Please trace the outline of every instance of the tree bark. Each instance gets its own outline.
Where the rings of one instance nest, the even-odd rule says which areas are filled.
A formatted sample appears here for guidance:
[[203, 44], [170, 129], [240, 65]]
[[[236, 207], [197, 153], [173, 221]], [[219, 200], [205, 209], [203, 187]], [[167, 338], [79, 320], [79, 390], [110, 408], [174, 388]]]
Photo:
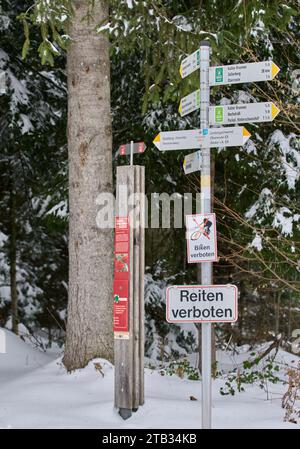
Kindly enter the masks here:
[[17, 239], [16, 234], [17, 234], [16, 227], [16, 197], [14, 191], [12, 187], [10, 194], [10, 282], [11, 304], [12, 326], [12, 331], [18, 336], [18, 299], [17, 290], [16, 267], [16, 243]]
[[110, 85], [109, 40], [103, 33], [96, 34], [95, 27], [103, 22], [108, 15], [108, 3], [102, 0], [96, 1], [89, 21], [85, 17], [88, 10], [89, 0], [74, 0], [75, 15], [70, 26], [69, 34], [72, 40], [68, 50], [67, 60], [68, 72], [68, 138], [69, 160], [69, 293], [67, 330], [65, 354], [63, 360], [67, 369], [71, 370], [84, 367], [92, 358], [101, 357], [113, 361], [112, 290], [113, 268], [113, 229], [99, 229], [96, 224], [97, 207], [96, 198], [102, 192], [112, 192], [112, 137], [110, 107]]

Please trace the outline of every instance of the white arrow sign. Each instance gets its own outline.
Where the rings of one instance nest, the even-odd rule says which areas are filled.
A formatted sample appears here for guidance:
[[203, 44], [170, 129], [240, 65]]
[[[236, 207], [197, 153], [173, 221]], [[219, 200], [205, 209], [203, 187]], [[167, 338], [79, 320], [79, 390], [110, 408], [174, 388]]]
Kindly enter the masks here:
[[183, 167], [185, 174], [189, 174], [201, 170], [202, 162], [202, 155], [200, 150], [196, 152], [186, 155], [184, 159], [183, 166]]
[[226, 285], [177, 285], [168, 287], [166, 293], [166, 320], [171, 323], [185, 323], [218, 322], [235, 322], [238, 317], [238, 304], [237, 300], [238, 292], [236, 285]]
[[179, 109], [178, 107], [179, 112], [182, 117], [200, 108], [200, 91], [199, 89], [182, 98], [179, 105]]
[[233, 124], [251, 122], [266, 122], [273, 121], [280, 111], [274, 103], [270, 102], [262, 102], [260, 103], [237, 104], [222, 106], [213, 106], [209, 108], [209, 121], [210, 125], [216, 125]]
[[184, 78], [196, 70], [200, 68], [200, 48], [193, 53], [184, 59], [182, 60], [179, 71], [182, 78]]
[[[211, 106], [209, 109], [209, 121], [210, 125], [228, 124], [232, 124], [252, 122], [264, 122], [273, 121], [280, 111], [273, 102], [263, 102], [259, 103], [254, 103], [219, 106]], [[200, 90], [197, 90], [181, 99], [178, 110], [182, 117], [200, 108]]]
[[251, 82], [266, 81], [274, 79], [280, 69], [276, 64], [271, 61], [263, 61], [263, 62], [239, 64], [224, 66], [210, 67], [209, 72], [209, 82], [210, 86], [232, 84]]
[[245, 127], [234, 126], [236, 127], [231, 127], [189, 130], [181, 131], [160, 132], [155, 138], [153, 142], [160, 151], [167, 151], [211, 147], [220, 147], [243, 146], [249, 138], [250, 134]]

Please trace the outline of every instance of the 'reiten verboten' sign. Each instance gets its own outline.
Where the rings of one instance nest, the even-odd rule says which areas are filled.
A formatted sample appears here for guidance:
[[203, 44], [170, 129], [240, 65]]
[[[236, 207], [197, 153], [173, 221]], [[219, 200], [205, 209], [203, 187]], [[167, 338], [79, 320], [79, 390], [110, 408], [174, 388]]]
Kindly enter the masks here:
[[236, 321], [238, 317], [238, 302], [237, 304], [238, 291], [236, 285], [221, 285], [199, 286], [195, 285], [189, 286], [184, 285], [178, 286], [171, 286], [167, 288], [166, 297], [166, 318], [169, 323], [189, 323], [212, 322], [226, 322], [230, 323]]

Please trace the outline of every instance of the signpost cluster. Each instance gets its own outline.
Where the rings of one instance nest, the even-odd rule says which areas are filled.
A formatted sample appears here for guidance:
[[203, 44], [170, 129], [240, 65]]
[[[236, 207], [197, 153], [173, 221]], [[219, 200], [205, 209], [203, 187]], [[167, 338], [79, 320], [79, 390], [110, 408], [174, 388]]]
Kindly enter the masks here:
[[249, 103], [210, 106], [210, 87], [222, 85], [264, 81], [271, 81], [280, 70], [273, 61], [245, 63], [214, 67], [210, 67], [210, 44], [206, 41], [202, 41], [200, 48], [183, 60], [179, 69], [182, 79], [199, 69], [200, 81], [199, 89], [183, 98], [179, 106], [179, 115], [184, 116], [196, 110], [200, 109], [200, 129], [160, 132], [154, 139], [155, 146], [161, 151], [197, 149], [195, 153], [189, 154], [184, 158], [183, 167], [186, 175], [200, 170], [201, 200], [201, 214], [186, 215], [186, 234], [188, 263], [199, 263], [198, 278], [200, 285], [184, 286], [172, 286], [167, 289], [166, 300], [166, 320], [171, 323], [201, 323], [202, 393], [202, 428], [211, 428], [211, 323], [223, 322], [232, 323], [238, 319], [237, 304], [237, 287], [233, 285], [212, 285], [212, 263], [218, 261], [217, 250], [216, 216], [212, 213], [211, 188], [211, 148], [243, 146], [251, 135], [245, 127], [236, 125], [249, 122], [265, 122], [272, 121], [280, 111], [273, 102]]
[[[272, 61], [239, 64], [210, 67], [210, 44], [203, 40], [199, 49], [183, 60], [180, 66], [180, 73], [183, 79], [199, 69], [200, 78], [199, 89], [182, 99], [179, 106], [179, 113], [183, 116], [200, 109], [200, 121], [198, 129], [161, 132], [154, 139], [155, 146], [161, 151], [198, 149], [184, 158], [183, 168], [186, 175], [200, 170], [201, 204], [201, 213], [185, 216], [188, 263], [198, 263], [198, 285], [182, 285], [168, 287], [166, 297], [166, 320], [171, 323], [201, 323], [202, 409], [202, 428], [211, 428], [211, 323], [234, 323], [238, 317], [238, 296], [237, 287], [233, 285], [214, 285], [212, 277], [212, 263], [218, 261], [217, 246], [216, 215], [212, 212], [211, 185], [211, 148], [242, 146], [248, 141], [251, 133], [240, 123], [272, 121], [280, 111], [273, 102], [210, 105], [210, 87], [222, 85], [272, 80], [280, 70]], [[145, 206], [144, 202], [145, 180], [144, 167], [133, 165], [133, 154], [145, 152], [144, 142], [132, 142], [119, 146], [119, 156], [130, 155], [130, 165], [117, 167], [117, 200], [115, 230], [114, 320], [115, 356], [115, 406], [125, 420], [144, 403], [144, 232]], [[138, 205], [134, 203], [134, 214], [130, 213], [129, 204], [133, 194], [140, 194]]]

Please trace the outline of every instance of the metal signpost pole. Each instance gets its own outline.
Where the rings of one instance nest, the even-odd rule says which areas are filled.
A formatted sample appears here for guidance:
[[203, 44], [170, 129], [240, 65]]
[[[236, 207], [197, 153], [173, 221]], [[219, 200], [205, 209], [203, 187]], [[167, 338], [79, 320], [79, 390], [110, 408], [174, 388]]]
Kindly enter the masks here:
[[[211, 382], [211, 323], [202, 323], [202, 341], [201, 345], [202, 353], [201, 355], [202, 359], [202, 428], [207, 429], [211, 428], [211, 391], [212, 387]], [[210, 44], [206, 41], [202, 41], [200, 45], [200, 129], [209, 128], [209, 103], [210, 99], [209, 76], [210, 54]], [[200, 180], [201, 182], [201, 214], [211, 213], [211, 180], [210, 147], [202, 148], [202, 167]], [[212, 262], [202, 262], [200, 267], [201, 271], [201, 285], [212, 285]]]

